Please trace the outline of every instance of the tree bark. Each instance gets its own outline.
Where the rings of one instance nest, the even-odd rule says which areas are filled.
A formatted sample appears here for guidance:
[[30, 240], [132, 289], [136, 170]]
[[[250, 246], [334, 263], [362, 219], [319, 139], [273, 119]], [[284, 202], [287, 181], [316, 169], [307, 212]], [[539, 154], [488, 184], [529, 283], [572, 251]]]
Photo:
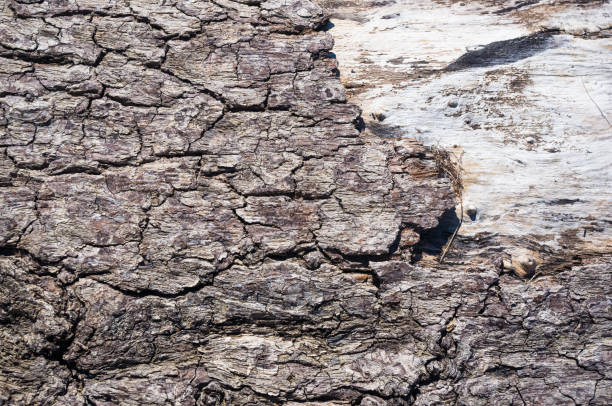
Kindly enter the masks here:
[[251, 405], [612, 404], [610, 320], [611, 258], [609, 252], [562, 260], [543, 269], [529, 267], [532, 258], [514, 261], [494, 239], [461, 238], [442, 264], [435, 259], [452, 233], [459, 190], [445, 169], [438, 152], [413, 139], [365, 132], [359, 108], [348, 102], [331, 49], [327, 10], [307, 0], [230, 1], [156, 0], [3, 0], [0, 7], [0, 405]]

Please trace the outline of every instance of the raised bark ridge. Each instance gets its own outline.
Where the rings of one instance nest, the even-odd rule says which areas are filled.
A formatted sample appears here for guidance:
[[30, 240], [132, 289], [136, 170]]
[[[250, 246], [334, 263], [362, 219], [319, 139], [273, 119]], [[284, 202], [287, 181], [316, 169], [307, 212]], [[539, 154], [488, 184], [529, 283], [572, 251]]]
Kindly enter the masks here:
[[326, 23], [326, 12], [309, 1], [35, 1], [9, 1], [0, 6], [0, 350], [0, 404], [114, 405], [119, 404], [236, 405], [249, 404], [376, 405], [411, 404], [610, 403], [610, 271], [603, 256], [527, 283], [505, 270], [495, 249], [450, 265], [429, 267], [418, 261], [423, 237], [454, 204], [452, 188], [440, 175], [430, 152], [412, 140], [371, 138], [359, 132], [359, 109], [347, 103], [330, 54], [332, 39], [319, 29]]

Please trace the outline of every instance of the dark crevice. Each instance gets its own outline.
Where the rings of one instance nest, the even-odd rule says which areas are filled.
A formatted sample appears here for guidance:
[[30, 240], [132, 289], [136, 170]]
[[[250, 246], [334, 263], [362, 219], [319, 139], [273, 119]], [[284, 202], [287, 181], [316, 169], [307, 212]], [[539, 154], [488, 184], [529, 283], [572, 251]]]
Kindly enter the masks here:
[[431, 255], [439, 255], [444, 247], [459, 225], [459, 218], [454, 207], [445, 211], [438, 220], [438, 225], [434, 228], [430, 229], [420, 230], [421, 237], [419, 243], [413, 248], [413, 262], [417, 262], [421, 258], [423, 253]]
[[530, 35], [503, 41], [492, 42], [484, 46], [479, 49], [468, 52], [446, 67], [444, 70], [449, 71], [455, 71], [473, 68], [488, 67], [512, 63], [528, 58], [542, 52], [555, 46], [553, 38], [557, 31], [542, 31]]
[[537, 4], [541, 1], [539, 0], [528, 0], [517, 3], [516, 5], [508, 7], [495, 11], [494, 14], [498, 14], [498, 15], [510, 13], [510, 12], [515, 11], [528, 6]]

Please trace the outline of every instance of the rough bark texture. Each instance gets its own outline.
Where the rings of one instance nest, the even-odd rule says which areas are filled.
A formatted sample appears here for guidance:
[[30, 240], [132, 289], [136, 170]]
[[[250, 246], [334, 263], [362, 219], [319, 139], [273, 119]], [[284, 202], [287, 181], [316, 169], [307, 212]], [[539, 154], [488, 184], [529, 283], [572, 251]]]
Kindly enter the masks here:
[[530, 272], [504, 269], [503, 253], [485, 241], [462, 241], [471, 254], [440, 265], [423, 260], [423, 251], [437, 247], [438, 220], [456, 204], [449, 180], [442, 178], [430, 151], [410, 139], [384, 139], [360, 133], [359, 108], [347, 104], [334, 59], [330, 58], [331, 36], [321, 30], [327, 20], [325, 11], [309, 1], [83, 0], [1, 0], [0, 17], [0, 405], [261, 405], [598, 404], [612, 404], [611, 278], [609, 255], [582, 258], [529, 281]]

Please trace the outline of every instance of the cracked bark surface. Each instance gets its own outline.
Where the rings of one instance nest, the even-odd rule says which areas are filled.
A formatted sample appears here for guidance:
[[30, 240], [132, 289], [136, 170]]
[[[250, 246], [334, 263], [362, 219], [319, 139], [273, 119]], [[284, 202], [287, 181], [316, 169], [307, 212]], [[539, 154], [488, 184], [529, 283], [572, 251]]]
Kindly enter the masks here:
[[449, 181], [440, 175], [431, 151], [409, 138], [379, 138], [360, 131], [360, 109], [347, 103], [334, 58], [329, 57], [333, 42], [324, 29], [328, 13], [310, 1], [4, 0], [0, 8], [0, 404], [13, 405], [233, 405], [586, 404], [612, 404], [611, 256], [579, 257], [529, 281], [504, 268], [501, 251], [487, 240], [459, 241], [470, 253], [441, 265], [422, 261], [420, 253], [456, 200]]

